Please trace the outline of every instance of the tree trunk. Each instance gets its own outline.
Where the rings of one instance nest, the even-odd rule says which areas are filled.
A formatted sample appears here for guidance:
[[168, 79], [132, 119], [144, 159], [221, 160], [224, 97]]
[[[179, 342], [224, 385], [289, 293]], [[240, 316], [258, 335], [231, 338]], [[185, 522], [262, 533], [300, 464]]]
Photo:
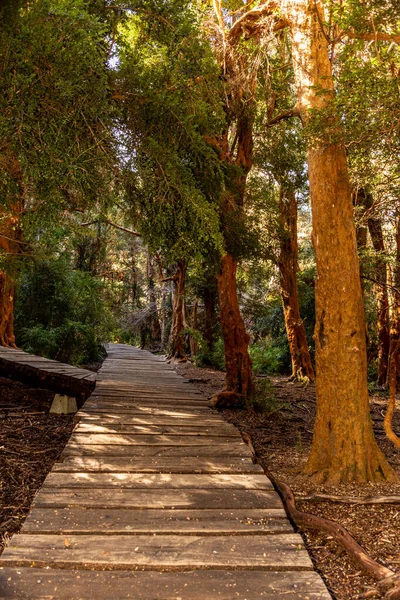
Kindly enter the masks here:
[[[296, 0], [282, 0], [282, 7], [286, 9], [291, 29], [293, 62], [298, 98], [298, 110], [305, 125], [316, 123], [318, 136], [307, 137], [307, 154], [313, 221], [313, 239], [317, 268], [316, 295], [316, 373], [317, 413], [312, 448], [305, 472], [319, 480], [332, 484], [348, 481], [369, 481], [392, 480], [397, 477], [377, 445], [373, 433], [368, 394], [365, 325], [350, 185], [344, 144], [337, 140], [340, 125], [334, 116], [332, 104], [334, 89], [327, 41], [321, 26], [325, 20], [322, 1]], [[330, 115], [328, 123], [332, 137], [321, 132], [320, 111]]]
[[16, 348], [13, 326], [14, 322], [14, 304], [15, 284], [11, 277], [4, 271], [0, 271], [0, 345], [3, 346]]
[[[196, 331], [198, 327], [198, 298], [196, 297], [194, 301], [193, 311], [192, 328], [192, 329]], [[190, 336], [190, 347], [191, 357], [194, 358], [198, 350], [198, 344], [193, 336]]]
[[186, 277], [187, 265], [186, 261], [182, 260], [177, 262], [176, 272], [173, 279], [174, 281], [174, 288], [172, 320], [172, 324], [170, 336], [170, 352], [169, 357], [174, 360], [186, 360], [186, 355], [184, 347], [184, 343], [183, 332], [186, 326], [185, 319], [185, 297]]
[[226, 390], [235, 392], [246, 399], [252, 395], [253, 391], [252, 362], [248, 353], [249, 336], [245, 329], [244, 322], [240, 312], [237, 295], [236, 280], [237, 260], [227, 253], [221, 260], [221, 267], [218, 277], [218, 286], [220, 310], [220, 323], [224, 339], [226, 375]]
[[[365, 212], [365, 208], [364, 189], [359, 189], [354, 191], [352, 195], [353, 203], [356, 213], [356, 239], [358, 251], [361, 254], [367, 247], [367, 239], [368, 229], [367, 224], [362, 220]], [[362, 291], [364, 295], [365, 282], [362, 261], [360, 263], [360, 276]]]
[[394, 352], [397, 380], [397, 386], [399, 389], [400, 377], [400, 352], [396, 351], [399, 347], [400, 341], [400, 217], [398, 216], [396, 231], [396, 263], [394, 269], [392, 282], [393, 286], [392, 291], [392, 318], [390, 332], [390, 357]]
[[147, 269], [148, 291], [148, 301], [150, 316], [151, 335], [152, 341], [157, 343], [161, 342], [161, 329], [158, 312], [155, 292], [154, 277], [154, 269], [152, 259], [149, 253], [147, 251]]
[[203, 336], [207, 344], [208, 349], [211, 353], [212, 349], [213, 351], [214, 337], [215, 313], [217, 296], [217, 281], [214, 276], [209, 278], [206, 286], [203, 290], [203, 298], [205, 310], [204, 317], [204, 323]]
[[375, 284], [377, 302], [378, 316], [377, 322], [378, 332], [378, 385], [385, 385], [388, 374], [390, 339], [389, 302], [387, 284], [387, 266], [383, 256], [385, 250], [382, 226], [380, 219], [372, 217], [368, 219], [368, 227], [374, 249], [377, 253], [376, 274], [376, 286]]
[[[14, 330], [14, 316], [15, 282], [14, 275], [6, 270], [0, 270], [0, 346], [11, 347], [16, 348]], [[0, 226], [0, 248], [6, 255], [5, 261], [9, 262], [10, 257], [15, 260], [21, 252], [22, 231], [20, 225], [20, 219], [21, 205], [13, 207], [16, 213], [7, 216], [2, 214], [2, 222]]]
[[279, 206], [279, 215], [282, 232], [280, 238], [280, 255], [278, 263], [280, 274], [280, 288], [283, 306], [285, 324], [289, 345], [292, 363], [292, 380], [304, 380], [315, 381], [315, 376], [309, 352], [307, 339], [304, 324], [300, 316], [296, 273], [298, 269], [297, 211], [297, 202], [294, 192], [281, 188]]
[[[232, 225], [235, 218], [241, 218], [243, 214], [244, 197], [247, 177], [252, 165], [253, 145], [253, 129], [254, 115], [250, 106], [254, 99], [249, 99], [248, 113], [243, 110], [242, 114], [237, 118], [236, 127], [237, 148], [236, 155], [232, 156], [233, 149], [229, 149], [228, 133], [221, 137], [220, 145], [221, 153], [227, 165], [234, 165], [240, 174], [229, 180], [227, 185], [221, 197], [221, 213], [229, 216], [233, 219], [223, 231], [228, 252], [222, 257], [220, 269], [217, 279], [220, 310], [220, 322], [224, 343], [224, 348], [226, 372], [226, 391], [233, 392], [247, 400], [253, 393], [254, 389], [252, 370], [252, 362], [248, 352], [250, 338], [245, 329], [244, 322], [240, 312], [237, 295], [236, 282], [237, 260], [230, 251], [230, 246], [235, 243], [232, 237], [234, 230]], [[215, 406], [223, 406], [224, 402], [223, 392], [215, 396]], [[234, 394], [230, 394], [228, 402], [230, 406], [234, 405]]]

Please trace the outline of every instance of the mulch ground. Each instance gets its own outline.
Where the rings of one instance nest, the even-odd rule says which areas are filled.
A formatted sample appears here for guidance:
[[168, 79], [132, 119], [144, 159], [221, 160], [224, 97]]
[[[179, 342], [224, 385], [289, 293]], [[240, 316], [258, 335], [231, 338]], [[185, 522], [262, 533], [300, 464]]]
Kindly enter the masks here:
[[[291, 383], [281, 377], [274, 377], [270, 380], [258, 379], [257, 386], [265, 403], [266, 414], [252, 414], [242, 410], [223, 410], [223, 415], [227, 420], [249, 434], [263, 466], [279, 480], [288, 483], [295, 492], [298, 509], [329, 518], [343, 525], [374, 558], [393, 569], [400, 569], [400, 504], [359, 506], [326, 502], [317, 504], [303, 501], [302, 497], [318, 493], [352, 496], [400, 495], [400, 484], [390, 484], [328, 487], [314, 485], [298, 474], [307, 457], [311, 443], [315, 409], [315, 387]], [[53, 395], [47, 391], [35, 389], [0, 378], [0, 545], [19, 530], [29, 510], [33, 497], [65, 446], [73, 428], [73, 417], [48, 414]], [[336, 600], [355, 600], [361, 598], [379, 598], [374, 581], [364, 575], [341, 548], [324, 534], [308, 533], [303, 536], [316, 568]], [[175, 366], [179, 373], [192, 380], [193, 385], [209, 397], [224, 386], [224, 374], [210, 369], [199, 369], [188, 363]], [[400, 453], [385, 437], [383, 430], [383, 416], [387, 400], [381, 396], [373, 396], [370, 401], [378, 443], [396, 470], [400, 473]], [[395, 431], [400, 431], [400, 410], [393, 422]], [[97, 370], [98, 364], [91, 368]]]
[[[302, 501], [300, 498], [315, 494], [323, 494], [347, 496], [375, 496], [400, 495], [400, 484], [323, 486], [314, 484], [299, 474], [307, 458], [311, 444], [315, 412], [315, 389], [313, 385], [307, 386], [289, 382], [284, 377], [273, 377], [269, 380], [258, 379], [256, 384], [265, 399], [267, 414], [252, 414], [247, 411], [227, 409], [221, 411], [226, 420], [236, 425], [240, 430], [249, 434], [263, 467], [278, 480], [286, 482], [293, 490], [299, 510], [328, 518], [341, 524], [378, 561], [394, 570], [400, 570], [400, 504], [358, 506], [347, 504], [336, 504], [332, 502], [314, 503]], [[374, 580], [366, 576], [348, 556], [346, 552], [325, 534], [307, 533], [302, 535], [316, 568], [322, 577], [335, 600], [355, 600], [361, 598], [382, 598], [377, 592]], [[383, 396], [372, 396], [371, 409], [377, 442], [400, 476], [400, 453], [386, 437], [383, 428], [383, 417], [388, 399]], [[188, 363], [176, 365], [177, 370], [209, 397], [224, 387], [224, 374], [210, 369], [199, 369]], [[400, 432], [400, 412], [398, 409], [393, 421], [394, 430]]]
[[[74, 426], [73, 415], [62, 415], [48, 414], [55, 393], [45, 390], [31, 387], [0, 377], [0, 554], [7, 540], [15, 533], [19, 531], [28, 513], [34, 496], [65, 447]], [[102, 363], [95, 363], [84, 367], [96, 372]]]

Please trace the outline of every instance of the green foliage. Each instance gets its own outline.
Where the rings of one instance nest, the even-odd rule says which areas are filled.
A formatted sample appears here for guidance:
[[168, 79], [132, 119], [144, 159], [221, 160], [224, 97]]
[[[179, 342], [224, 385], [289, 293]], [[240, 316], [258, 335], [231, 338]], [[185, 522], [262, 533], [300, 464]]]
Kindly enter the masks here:
[[72, 3], [67, 0], [38, 0], [33, 4], [24, 2], [7, 26], [0, 28], [0, 46], [2, 50], [2, 61], [0, 67], [0, 137], [2, 144], [0, 167], [0, 202], [3, 211], [18, 212], [24, 240], [46, 247], [50, 233], [58, 228], [64, 210], [82, 210], [96, 201], [100, 194], [107, 195], [111, 169], [115, 166], [111, 137], [110, 125], [114, 110], [106, 65], [108, 47], [106, 41], [111, 24], [92, 12], [92, 3], [81, 0]]
[[18, 344], [27, 351], [72, 364], [80, 364], [98, 360], [104, 355], [103, 342], [109, 339], [114, 324], [110, 309], [106, 307], [101, 296], [103, 284], [88, 273], [72, 270], [66, 260], [37, 262], [22, 275], [18, 285], [15, 328]]
[[272, 383], [268, 378], [255, 379], [255, 389], [253, 397], [249, 401], [249, 408], [253, 409], [256, 413], [260, 413], [266, 415], [276, 412], [285, 406], [276, 400]]
[[222, 238], [220, 233], [218, 207], [215, 202], [219, 195], [222, 176], [215, 151], [206, 141], [207, 135], [215, 135], [221, 126], [222, 113], [210, 90], [218, 80], [218, 71], [207, 43], [203, 40], [197, 18], [189, 3], [177, 2], [165, 13], [165, 7], [152, 5], [127, 19], [121, 28], [118, 40], [120, 56], [118, 79], [126, 97], [121, 122], [121, 152], [124, 156], [127, 197], [134, 218], [151, 250], [157, 250], [171, 263], [184, 257], [204, 257], [213, 252], [219, 252], [222, 246]]
[[286, 367], [287, 361], [287, 348], [282, 344], [277, 345], [270, 339], [264, 339], [258, 341], [250, 346], [249, 353], [253, 362], [253, 370], [255, 373], [266, 374], [271, 374], [281, 372]]
[[219, 336], [215, 341], [212, 350], [209, 349], [201, 336], [197, 336], [200, 341], [198, 353], [197, 351], [194, 361], [196, 366], [203, 367], [211, 367], [221, 371], [225, 371], [225, 362], [224, 343], [222, 337]]

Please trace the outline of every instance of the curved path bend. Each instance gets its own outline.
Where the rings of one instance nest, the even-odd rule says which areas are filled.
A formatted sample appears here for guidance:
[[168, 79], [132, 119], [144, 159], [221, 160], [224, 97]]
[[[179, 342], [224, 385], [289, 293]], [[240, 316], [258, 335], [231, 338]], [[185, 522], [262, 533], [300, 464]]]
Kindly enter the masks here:
[[260, 466], [253, 464], [248, 450], [237, 430], [208, 408], [206, 398], [195, 391], [161, 358], [129, 346], [115, 344], [109, 346], [108, 356], [98, 374], [96, 389], [79, 412], [76, 426], [59, 462], [55, 464], [37, 495], [20, 534], [14, 535], [0, 558], [0, 598], [27, 600], [111, 600], [133, 599], [140, 600], [327, 600], [331, 598], [319, 575], [315, 572], [300, 535], [294, 533], [277, 494]]

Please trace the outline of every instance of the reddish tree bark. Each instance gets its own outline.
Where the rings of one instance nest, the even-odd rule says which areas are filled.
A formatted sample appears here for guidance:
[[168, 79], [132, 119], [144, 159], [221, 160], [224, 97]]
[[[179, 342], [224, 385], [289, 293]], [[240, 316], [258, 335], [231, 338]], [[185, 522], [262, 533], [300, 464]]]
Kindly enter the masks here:
[[12, 278], [4, 271], [0, 271], [0, 345], [3, 346], [16, 348], [14, 331], [13, 327], [14, 323], [14, 306], [15, 284]]
[[316, 296], [316, 379], [317, 413], [311, 452], [304, 471], [318, 480], [328, 482], [393, 480], [397, 477], [377, 445], [373, 432], [368, 396], [365, 324], [351, 193], [345, 147], [337, 138], [340, 124], [335, 118], [332, 104], [334, 89], [328, 45], [324, 30], [324, 5], [322, 0], [281, 0], [280, 6], [290, 28], [292, 43], [293, 66], [297, 91], [297, 113], [305, 124], [313, 123], [314, 116], [323, 113], [329, 116], [327, 124], [331, 131], [324, 134], [319, 125], [319, 135], [307, 140], [307, 156], [313, 219], [313, 238], [317, 267]]
[[[20, 164], [18, 160], [13, 154], [5, 152], [3, 156], [3, 163], [7, 174], [14, 181], [16, 193], [12, 201], [0, 208], [0, 250], [5, 256], [5, 262], [10, 264], [14, 260], [22, 253], [22, 243], [23, 237], [21, 225], [21, 216], [24, 210], [25, 186], [23, 180], [23, 172]], [[11, 271], [13, 270], [0, 269], [0, 345], [3, 346], [15, 347], [14, 323], [15, 279]]]
[[241, 315], [237, 296], [236, 281], [237, 261], [229, 253], [222, 258], [220, 271], [218, 275], [218, 287], [220, 310], [220, 323], [224, 339], [226, 374], [226, 390], [235, 392], [247, 398], [253, 393], [252, 363], [248, 352], [249, 336], [245, 329], [244, 323]]
[[300, 315], [297, 282], [296, 274], [298, 270], [297, 210], [297, 202], [294, 192], [281, 187], [279, 206], [279, 215], [281, 227], [280, 246], [280, 253], [278, 263], [280, 275], [280, 288], [284, 313], [285, 324], [290, 350], [292, 365], [292, 371], [291, 380], [304, 380], [315, 381], [315, 376], [308, 347], [308, 343], [304, 325]]
[[186, 355], [184, 347], [184, 343], [183, 332], [186, 326], [185, 317], [185, 299], [186, 277], [187, 265], [186, 261], [182, 260], [177, 262], [176, 270], [173, 277], [174, 287], [172, 323], [170, 335], [170, 350], [169, 357], [174, 360], [186, 360]]
[[207, 344], [208, 350], [212, 352], [214, 340], [215, 312], [216, 310], [217, 290], [217, 285], [218, 285], [216, 277], [213, 277], [208, 280], [207, 284], [204, 288], [202, 293], [204, 305], [204, 321], [203, 336]]
[[[237, 259], [229, 251], [222, 257], [220, 270], [218, 274], [218, 291], [220, 310], [220, 323], [224, 341], [226, 376], [226, 391], [234, 391], [239, 395], [247, 399], [253, 394], [254, 387], [251, 367], [252, 363], [248, 350], [250, 338], [246, 332], [238, 301], [236, 285]], [[253, 145], [253, 131], [254, 115], [250, 109], [241, 113], [236, 122], [236, 147], [230, 148], [227, 131], [219, 140], [220, 157], [226, 164], [234, 166], [239, 174], [229, 181], [221, 197], [221, 211], [224, 216], [232, 217], [233, 224], [236, 217], [240, 218], [243, 212], [244, 196], [247, 177], [252, 165]], [[229, 221], [223, 232], [228, 246], [233, 244], [232, 239], [234, 232], [228, 230], [233, 225]], [[230, 405], [234, 404], [232, 394], [229, 400]], [[222, 407], [223, 399], [221, 394], [221, 401], [216, 404]]]

